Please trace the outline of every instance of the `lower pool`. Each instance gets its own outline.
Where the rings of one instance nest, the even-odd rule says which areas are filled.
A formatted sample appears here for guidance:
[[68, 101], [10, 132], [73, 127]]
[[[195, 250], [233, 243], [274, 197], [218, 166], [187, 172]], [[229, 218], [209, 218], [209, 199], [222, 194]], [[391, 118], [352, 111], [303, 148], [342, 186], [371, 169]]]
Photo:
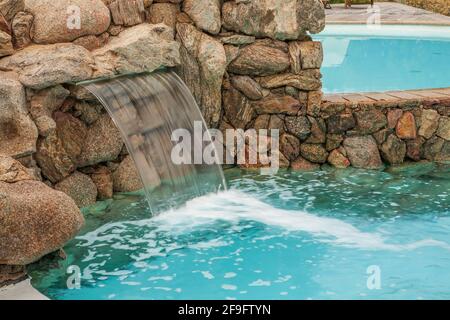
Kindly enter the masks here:
[[[36, 265], [31, 270], [32, 284], [51, 299], [415, 299], [450, 299], [450, 165], [421, 164], [394, 167], [381, 171], [325, 169], [321, 171], [302, 173], [281, 170], [276, 176], [262, 176], [256, 171], [226, 170], [226, 176], [231, 187], [229, 191], [195, 199], [182, 208], [152, 218], [141, 195], [123, 195], [85, 210], [87, 224], [83, 232], [66, 247], [67, 260]], [[66, 273], [70, 265], [81, 271], [80, 289], [67, 289], [74, 273]]]
[[323, 88], [325, 93], [364, 92], [437, 88], [450, 87], [450, 27], [436, 26], [385, 25], [381, 26], [351, 25], [328, 25], [322, 33], [313, 37], [323, 43], [324, 59], [322, 70], [323, 74]]

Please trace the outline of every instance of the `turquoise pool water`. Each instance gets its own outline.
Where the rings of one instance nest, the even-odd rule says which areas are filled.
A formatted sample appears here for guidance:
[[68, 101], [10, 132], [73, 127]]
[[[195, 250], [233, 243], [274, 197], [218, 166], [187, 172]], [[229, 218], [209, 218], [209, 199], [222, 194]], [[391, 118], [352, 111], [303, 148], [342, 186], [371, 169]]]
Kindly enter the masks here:
[[437, 88], [450, 87], [450, 27], [420, 26], [394, 26], [368, 27], [364, 25], [329, 25], [322, 34], [314, 36], [323, 43], [324, 50], [323, 75], [323, 88], [325, 93], [352, 92], [364, 92]]
[[[150, 218], [144, 199], [138, 195], [121, 196], [85, 210], [87, 224], [83, 232], [65, 248], [68, 260], [35, 266], [31, 273], [33, 285], [49, 297], [55, 299], [347, 299], [450, 299], [450, 165], [419, 164], [409, 167], [390, 168], [385, 171], [345, 170], [326, 169], [318, 172], [302, 173], [283, 171], [275, 176], [262, 176], [255, 171], [226, 170], [226, 176], [231, 187], [229, 191], [195, 199], [182, 208]], [[77, 265], [81, 271], [80, 289], [67, 289], [67, 266]]]

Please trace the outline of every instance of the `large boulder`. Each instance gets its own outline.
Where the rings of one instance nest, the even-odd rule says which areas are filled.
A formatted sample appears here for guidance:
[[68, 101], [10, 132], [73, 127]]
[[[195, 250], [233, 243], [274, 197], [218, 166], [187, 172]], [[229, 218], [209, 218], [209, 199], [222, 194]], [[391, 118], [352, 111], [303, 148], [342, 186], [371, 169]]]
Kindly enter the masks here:
[[343, 155], [339, 150], [335, 149], [330, 152], [330, 153], [327, 160], [331, 165], [337, 168], [342, 169], [346, 168], [350, 166], [350, 162], [348, 158]]
[[309, 116], [308, 117], [309, 121], [311, 124], [311, 132], [310, 136], [306, 139], [305, 143], [321, 144], [325, 143], [327, 138], [326, 135], [326, 125], [324, 120], [320, 118], [316, 118]]
[[156, 3], [151, 5], [148, 11], [148, 19], [152, 24], [156, 24], [163, 23], [175, 30], [177, 21], [177, 16], [180, 12], [179, 6], [177, 4], [169, 3]]
[[56, 130], [56, 123], [52, 117], [52, 114], [61, 107], [63, 103], [70, 93], [69, 91], [64, 88], [60, 85], [56, 86], [42, 90], [34, 95], [31, 99], [30, 108], [30, 113], [35, 122], [37, 127], [39, 131], [40, 136], [46, 137]]
[[71, 43], [81, 46], [90, 51], [97, 49], [103, 46], [108, 42], [110, 35], [110, 34], [106, 32], [98, 36], [92, 35], [85, 36], [78, 38]]
[[78, 159], [78, 166], [81, 167], [98, 164], [99, 163], [115, 160], [119, 155], [123, 146], [123, 142], [120, 131], [115, 125], [109, 115], [105, 113], [93, 124], [88, 129], [86, 137], [83, 144], [82, 151]]
[[320, 32], [324, 29], [325, 25], [325, 12], [323, 9], [323, 5], [321, 0], [298, 0], [298, 17], [297, 15], [302, 32], [307, 30], [314, 34]]
[[295, 171], [315, 171], [320, 169], [320, 164], [314, 163], [311, 162], [301, 157], [298, 157], [295, 161], [291, 162], [291, 169]]
[[56, 131], [58, 136], [61, 141], [64, 148], [67, 154], [74, 163], [76, 163], [78, 158], [82, 152], [85, 140], [87, 136], [87, 129], [84, 123], [80, 120], [74, 117], [70, 113], [56, 112], [54, 116], [56, 124]]
[[344, 136], [341, 134], [327, 134], [326, 137], [326, 150], [329, 151], [334, 150], [332, 149], [337, 149], [341, 144], [344, 139]]
[[91, 178], [97, 188], [97, 199], [102, 200], [109, 199], [113, 197], [113, 182], [111, 173], [108, 167], [100, 166], [91, 174]]
[[382, 167], [382, 163], [378, 149], [375, 139], [371, 136], [357, 136], [353, 137], [348, 137], [344, 140], [343, 144], [348, 157], [353, 167], [359, 168], [372, 169], [377, 169]]
[[60, 0], [56, 1], [50, 0], [25, 0], [25, 11], [34, 15], [33, 31], [33, 39], [35, 43], [42, 44], [50, 44], [68, 42], [72, 41], [82, 36], [91, 35], [97, 35], [106, 31], [110, 24], [110, 13], [108, 9], [101, 0]]
[[232, 86], [227, 90], [223, 90], [223, 105], [224, 115], [230, 124], [236, 128], [245, 129], [249, 123], [254, 117], [255, 113], [254, 110], [246, 96]]
[[28, 155], [35, 152], [38, 133], [36, 126], [29, 116], [26, 105], [25, 89], [14, 74], [0, 72], [0, 152], [13, 157], [20, 157]]
[[146, 17], [146, 13], [145, 9], [144, 0], [107, 0], [110, 2], [109, 6], [114, 24], [118, 25], [129, 26], [133, 26], [144, 22]]
[[0, 12], [0, 31], [7, 33], [9, 36], [11, 33], [11, 28], [8, 22]]
[[0, 29], [0, 58], [4, 56], [10, 55], [14, 53], [14, 49], [13, 48], [11, 35], [6, 32], [5, 32]]
[[450, 141], [446, 141], [445, 139], [435, 136], [425, 142], [423, 146], [423, 150], [424, 158], [431, 161], [450, 161]]
[[396, 126], [396, 133], [399, 138], [404, 139], [415, 139], [417, 136], [417, 131], [415, 119], [413, 113], [409, 112], [404, 112], [400, 118], [399, 119]]
[[302, 157], [313, 163], [324, 163], [326, 162], [328, 157], [328, 153], [324, 147], [324, 146], [320, 144], [315, 144], [305, 143], [303, 144], [302, 144], [300, 149]]
[[421, 125], [418, 134], [421, 136], [425, 137], [426, 139], [430, 139], [439, 127], [439, 120], [440, 116], [438, 112], [436, 110], [430, 109], [426, 109], [422, 111], [421, 120]]
[[56, 133], [53, 133], [44, 138], [40, 138], [37, 145], [36, 160], [42, 171], [43, 176], [53, 183], [55, 183], [63, 179], [76, 169], [76, 166], [66, 151], [62, 142], [59, 138]]
[[96, 102], [79, 101], [75, 103], [74, 108], [74, 115], [84, 122], [85, 124], [90, 125], [91, 125], [99, 119], [102, 113], [103, 107], [101, 104]]
[[236, 58], [232, 61], [228, 67], [228, 71], [237, 74], [245, 75], [262, 76], [271, 75], [285, 71], [289, 68], [290, 62], [288, 53], [282, 50], [281, 49], [255, 42], [255, 43], [247, 46], [240, 50]]
[[381, 152], [384, 159], [390, 164], [395, 165], [403, 163], [407, 150], [406, 143], [400, 139], [394, 134], [391, 134], [387, 139], [381, 146]]
[[41, 116], [46, 115], [50, 116], [61, 107], [63, 103], [70, 93], [71, 92], [60, 85], [54, 86], [37, 92], [32, 96], [30, 106], [30, 112], [34, 118]]
[[323, 6], [319, 0], [247, 0], [245, 1], [231, 1], [225, 2], [222, 8], [223, 22], [225, 28], [230, 30], [260, 37], [268, 37], [281, 40], [293, 40], [297, 39], [308, 31], [315, 33], [322, 31], [325, 25], [325, 15]]
[[26, 180], [13, 183], [0, 182], [0, 264], [15, 265], [25, 265], [36, 261], [45, 255], [59, 249], [79, 231], [84, 222], [83, 216], [73, 200], [65, 194], [55, 190], [40, 182], [31, 180]]
[[339, 134], [344, 133], [349, 130], [354, 128], [356, 126], [356, 122], [353, 115], [350, 113], [343, 113], [341, 114], [336, 114], [331, 116], [326, 120], [327, 128], [328, 132], [334, 134]]
[[288, 134], [282, 134], [280, 138], [280, 150], [285, 157], [289, 160], [292, 161], [296, 159], [299, 156], [300, 152], [300, 143], [299, 139], [292, 135]]
[[317, 41], [293, 41], [289, 43], [289, 54], [291, 59], [292, 67], [292, 72], [298, 74], [301, 70], [308, 69], [316, 69], [321, 67], [323, 60], [323, 52], [322, 43]]
[[231, 79], [231, 85], [245, 95], [248, 99], [255, 100], [259, 100], [268, 95], [270, 92], [269, 90], [265, 90], [252, 78], [248, 76], [233, 76]]
[[389, 109], [387, 113], [388, 128], [390, 129], [394, 129], [396, 126], [398, 122], [398, 121], [403, 114], [403, 110], [398, 108], [394, 109]]
[[262, 87], [271, 89], [281, 87], [288, 86], [307, 91], [316, 90], [321, 89], [321, 76], [320, 71], [316, 70], [306, 70], [301, 72], [298, 74], [286, 73], [278, 74], [270, 76], [260, 78], [260, 83]]
[[257, 39], [253, 36], [249, 36], [238, 34], [226, 33], [222, 35], [220, 35], [220, 41], [225, 44], [233, 45], [238, 46], [246, 45], [254, 43]]
[[94, 51], [93, 52], [97, 66], [95, 77], [111, 76], [117, 74], [129, 73], [150, 72], [163, 67], [173, 67], [180, 64], [179, 45], [174, 39], [174, 30], [164, 24], [151, 25], [149, 24], [141, 24], [125, 30], [116, 37], [111, 39], [107, 45]]
[[221, 0], [185, 0], [183, 3], [183, 11], [186, 12], [195, 23], [197, 27], [209, 33], [214, 34], [219, 34], [221, 27]]
[[217, 127], [219, 123], [222, 104], [222, 95], [221, 91], [222, 87], [223, 77], [225, 73], [227, 61], [225, 51], [221, 42], [198, 30], [193, 25], [182, 23], [177, 24], [177, 36], [182, 45], [181, 51], [182, 63], [180, 70], [181, 75], [193, 93], [200, 107], [207, 124], [212, 127]]
[[375, 109], [373, 110], [367, 110], [355, 112], [355, 116], [357, 125], [357, 129], [359, 133], [364, 135], [367, 134], [371, 134], [376, 132], [386, 127], [388, 123], [385, 114], [380, 111]]
[[438, 127], [436, 135], [448, 141], [450, 141], [450, 117], [441, 117], [439, 121], [439, 127]]
[[415, 161], [419, 161], [424, 158], [423, 157], [423, 146], [426, 140], [422, 137], [419, 137], [413, 140], [407, 140], [406, 143], [406, 156], [411, 159]]
[[285, 121], [286, 127], [289, 132], [293, 134], [301, 140], [305, 140], [311, 133], [311, 124], [307, 117], [305, 116], [286, 116]]
[[74, 200], [78, 207], [82, 208], [90, 205], [95, 204], [97, 197], [97, 188], [94, 182], [89, 176], [77, 171], [55, 185], [55, 189], [63, 192], [69, 196]]
[[[322, 109], [323, 94], [321, 88], [320, 89], [307, 92], [306, 102], [307, 104], [307, 114], [310, 116], [317, 117], [319, 116]], [[317, 79], [321, 78], [321, 74], [319, 69], [315, 70], [307, 70], [307, 72], [312, 73]], [[304, 101], [305, 97], [301, 97], [304, 96], [306, 92], [302, 92], [299, 96], [300, 101]]]
[[258, 101], [253, 102], [252, 105], [255, 110], [258, 114], [283, 114], [295, 116], [299, 113], [301, 109], [301, 105], [299, 101], [292, 97], [287, 95], [285, 96], [280, 96], [270, 95], [265, 98]]
[[25, 12], [19, 12], [14, 18], [11, 24], [11, 26], [13, 37], [13, 43], [16, 49], [21, 49], [27, 46], [32, 42], [31, 38], [31, 34], [32, 26], [34, 18], [32, 14]]
[[23, 0], [0, 0], [0, 17], [1, 15], [5, 17], [6, 21], [11, 22], [14, 17], [19, 11], [23, 11], [25, 6], [24, 2], [26, 2]]
[[15, 54], [0, 60], [0, 68], [10, 69], [16, 71], [19, 76], [19, 80], [27, 87], [35, 89], [41, 89], [58, 84], [69, 82], [75, 82], [83, 80], [90, 79], [93, 73], [94, 61], [89, 51], [82, 47], [69, 43], [62, 43], [51, 45], [36, 45], [30, 46]]
[[86, 126], [78, 119], [67, 113], [57, 112], [55, 115], [56, 130], [51, 134], [44, 138], [39, 139], [37, 148], [36, 159], [41, 169], [44, 176], [52, 182], [55, 183], [70, 175], [74, 171], [86, 139], [87, 133]]
[[[140, 177], [134, 162], [131, 156], [126, 156], [112, 175], [114, 191], [119, 192], [130, 192], [139, 190], [143, 188], [142, 181]], [[150, 180], [154, 181], [154, 186], [157, 186], [161, 183], [159, 178], [156, 174], [156, 170], [151, 174], [155, 175], [151, 177], [146, 177]]]

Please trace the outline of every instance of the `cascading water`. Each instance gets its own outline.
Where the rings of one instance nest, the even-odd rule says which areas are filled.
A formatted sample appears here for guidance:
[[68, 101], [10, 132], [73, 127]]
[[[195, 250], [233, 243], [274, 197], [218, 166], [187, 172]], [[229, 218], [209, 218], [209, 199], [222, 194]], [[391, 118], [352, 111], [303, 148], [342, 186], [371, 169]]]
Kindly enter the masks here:
[[[150, 73], [131, 75], [85, 83], [81, 84], [95, 95], [106, 109], [121, 132], [125, 143], [131, 156], [134, 160], [142, 180], [145, 192], [151, 211], [155, 214], [180, 205], [193, 198], [222, 189], [227, 189], [221, 166], [217, 164], [210, 165], [192, 161], [195, 152], [201, 152], [206, 143], [203, 134], [208, 129], [197, 104], [190, 91], [180, 78], [172, 71], [158, 71]], [[183, 155], [187, 161], [181, 164], [176, 164], [171, 157], [172, 151], [177, 141], [172, 141], [173, 131], [183, 129], [189, 134], [190, 142], [193, 147], [188, 155]], [[202, 135], [195, 135], [193, 130], [198, 130], [200, 125]]]

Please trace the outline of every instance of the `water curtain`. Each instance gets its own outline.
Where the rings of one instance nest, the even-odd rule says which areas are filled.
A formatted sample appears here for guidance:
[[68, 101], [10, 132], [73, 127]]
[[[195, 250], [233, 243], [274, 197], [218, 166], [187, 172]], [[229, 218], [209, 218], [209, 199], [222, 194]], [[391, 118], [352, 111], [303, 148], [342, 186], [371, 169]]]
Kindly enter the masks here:
[[[203, 137], [208, 135], [206, 125], [199, 108], [191, 92], [174, 71], [157, 71], [157, 72], [123, 76], [91, 82], [81, 84], [95, 95], [108, 112], [119, 129], [129, 152], [135, 163], [143, 183], [145, 194], [152, 212], [154, 214], [176, 207], [191, 199], [226, 188], [222, 167], [218, 164], [194, 163], [194, 152], [201, 152], [207, 143]], [[191, 154], [185, 155], [186, 161], [181, 164], [176, 164], [171, 157], [172, 151], [177, 142], [172, 140], [172, 134], [179, 128], [190, 134]], [[199, 125], [204, 135], [194, 135], [194, 129], [198, 133]]]

